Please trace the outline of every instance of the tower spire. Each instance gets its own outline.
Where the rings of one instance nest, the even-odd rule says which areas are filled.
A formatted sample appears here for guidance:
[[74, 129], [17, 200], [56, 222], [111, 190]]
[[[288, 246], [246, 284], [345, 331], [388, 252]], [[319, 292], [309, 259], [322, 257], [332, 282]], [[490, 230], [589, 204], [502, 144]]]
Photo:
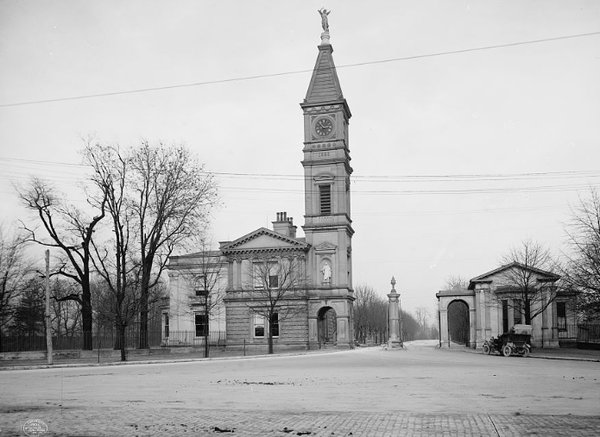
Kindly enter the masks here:
[[319, 105], [328, 102], [336, 102], [343, 103], [349, 111], [345, 102], [334, 62], [332, 57], [333, 49], [329, 39], [329, 31], [328, 16], [330, 11], [323, 8], [317, 11], [320, 13], [321, 17], [323, 31], [321, 35], [321, 44], [318, 46], [319, 52], [308, 89], [303, 104], [308, 105], [315, 104]]

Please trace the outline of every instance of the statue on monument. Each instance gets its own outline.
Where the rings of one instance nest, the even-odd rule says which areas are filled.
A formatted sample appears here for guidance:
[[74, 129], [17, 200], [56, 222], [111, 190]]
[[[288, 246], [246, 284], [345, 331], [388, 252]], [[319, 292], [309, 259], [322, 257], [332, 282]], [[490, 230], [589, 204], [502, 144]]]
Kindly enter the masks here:
[[323, 276], [323, 283], [325, 284], [329, 284], [331, 280], [331, 268], [328, 262], [326, 262], [323, 266], [321, 270], [321, 272]]
[[322, 8], [317, 11], [320, 13], [322, 22], [322, 27], [324, 32], [328, 32], [329, 30], [328, 20], [328, 16], [331, 11], [324, 8]]

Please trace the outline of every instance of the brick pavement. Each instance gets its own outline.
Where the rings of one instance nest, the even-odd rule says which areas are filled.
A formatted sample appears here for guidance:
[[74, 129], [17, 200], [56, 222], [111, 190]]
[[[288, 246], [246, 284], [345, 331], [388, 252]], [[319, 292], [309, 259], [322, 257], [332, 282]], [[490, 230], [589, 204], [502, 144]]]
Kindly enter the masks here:
[[391, 412], [387, 413], [355, 412], [290, 412], [209, 410], [181, 409], [170, 406], [166, 408], [147, 408], [142, 405], [132, 404], [125, 408], [103, 407], [87, 408], [62, 408], [56, 405], [30, 409], [17, 407], [3, 411], [0, 417], [0, 436], [24, 436], [21, 427], [27, 419], [40, 419], [48, 425], [50, 431], [43, 436], [204, 436], [227, 435], [250, 436], [294, 436], [298, 435], [323, 436], [370, 436], [515, 436], [532, 435], [555, 436], [597, 436], [600, 429], [600, 417], [564, 415], [558, 416], [528, 415], [460, 414], [443, 415]]

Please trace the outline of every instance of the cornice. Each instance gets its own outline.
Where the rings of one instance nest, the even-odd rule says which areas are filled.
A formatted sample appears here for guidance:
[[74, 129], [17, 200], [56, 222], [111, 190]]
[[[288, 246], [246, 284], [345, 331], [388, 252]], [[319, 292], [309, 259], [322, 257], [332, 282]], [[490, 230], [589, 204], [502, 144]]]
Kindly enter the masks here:
[[308, 250], [310, 244], [300, 241], [297, 239], [289, 237], [270, 230], [266, 228], [260, 228], [252, 232], [231, 242], [225, 242], [221, 243], [221, 252], [226, 255], [232, 252], [242, 250], [240, 251], [248, 250], [250, 251], [257, 250], [257, 248], [245, 248], [238, 249], [238, 247], [260, 236], [265, 235], [278, 240], [283, 241], [291, 245], [291, 248], [279, 247], [275, 247], [271, 248], [267, 247], [263, 248], [258, 248], [260, 250], [279, 250], [288, 249]]

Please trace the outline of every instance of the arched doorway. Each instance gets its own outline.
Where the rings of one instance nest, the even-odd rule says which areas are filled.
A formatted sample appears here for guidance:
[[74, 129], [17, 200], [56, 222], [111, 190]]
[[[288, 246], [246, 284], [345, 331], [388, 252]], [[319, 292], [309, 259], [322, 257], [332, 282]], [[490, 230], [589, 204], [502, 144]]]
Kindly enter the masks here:
[[448, 335], [449, 341], [451, 341], [469, 346], [470, 342], [470, 317], [468, 304], [462, 300], [453, 300], [448, 306], [447, 312], [448, 322]]
[[319, 310], [317, 317], [318, 321], [318, 336], [320, 344], [335, 344], [337, 339], [337, 316], [335, 310], [331, 307], [324, 307]]

